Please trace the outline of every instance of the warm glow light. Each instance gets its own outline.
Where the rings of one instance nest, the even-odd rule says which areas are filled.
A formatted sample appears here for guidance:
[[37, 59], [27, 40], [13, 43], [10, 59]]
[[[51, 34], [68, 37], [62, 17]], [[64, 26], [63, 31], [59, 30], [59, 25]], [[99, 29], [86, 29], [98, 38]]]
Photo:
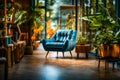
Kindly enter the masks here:
[[51, 38], [56, 31], [58, 30], [59, 24], [55, 27], [53, 27], [53, 25], [51, 24], [53, 24], [51, 19], [47, 21], [47, 38]]
[[48, 17], [50, 17], [50, 13], [48, 11], [46, 15]]

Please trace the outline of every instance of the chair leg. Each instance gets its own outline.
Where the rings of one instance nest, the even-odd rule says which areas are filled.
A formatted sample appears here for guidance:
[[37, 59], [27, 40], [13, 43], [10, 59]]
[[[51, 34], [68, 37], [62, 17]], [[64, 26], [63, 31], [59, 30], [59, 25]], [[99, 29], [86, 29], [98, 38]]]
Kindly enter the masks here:
[[6, 60], [5, 64], [5, 68], [4, 77], [5, 80], [8, 80], [8, 64]]
[[70, 50], [70, 54], [72, 58], [72, 52]]
[[115, 62], [113, 62], [113, 71], [115, 67]]
[[62, 52], [63, 54], [63, 58], [64, 56], [64, 52]]
[[105, 71], [107, 69], [108, 65], [108, 61], [106, 59], [105, 61]]
[[50, 52], [48, 50], [47, 53], [45, 57], [47, 58], [48, 53]]
[[99, 57], [98, 66], [98, 70], [100, 67], [100, 59]]
[[98, 69], [100, 69], [101, 59], [99, 56], [98, 61]]
[[57, 52], [57, 59], [58, 57], [58, 50]]

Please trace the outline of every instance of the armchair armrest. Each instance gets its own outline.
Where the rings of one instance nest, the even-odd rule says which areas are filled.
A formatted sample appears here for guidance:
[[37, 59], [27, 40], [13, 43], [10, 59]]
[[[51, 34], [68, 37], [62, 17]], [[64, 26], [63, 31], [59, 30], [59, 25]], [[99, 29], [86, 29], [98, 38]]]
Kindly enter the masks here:
[[44, 49], [47, 50], [46, 47], [46, 43], [49, 42], [55, 42], [55, 39], [53, 37], [49, 39], [43, 39], [42, 42]]
[[76, 44], [76, 41], [71, 40], [67, 40], [65, 41], [66, 51], [68, 51], [73, 50]]

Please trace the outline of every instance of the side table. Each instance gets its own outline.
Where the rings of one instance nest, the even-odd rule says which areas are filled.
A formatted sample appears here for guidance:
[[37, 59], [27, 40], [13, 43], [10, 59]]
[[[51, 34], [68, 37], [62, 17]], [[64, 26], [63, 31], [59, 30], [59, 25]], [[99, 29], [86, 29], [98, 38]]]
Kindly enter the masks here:
[[91, 48], [90, 44], [87, 44], [83, 45], [77, 45], [76, 44], [75, 51], [77, 54], [77, 58], [79, 58], [79, 53], [85, 53], [87, 59], [88, 57], [88, 52], [89, 52]]

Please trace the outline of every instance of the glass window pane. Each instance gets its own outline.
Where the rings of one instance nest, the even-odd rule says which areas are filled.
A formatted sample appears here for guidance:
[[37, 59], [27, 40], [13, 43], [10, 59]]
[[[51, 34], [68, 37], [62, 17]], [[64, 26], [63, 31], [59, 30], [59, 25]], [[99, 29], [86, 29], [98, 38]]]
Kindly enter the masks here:
[[38, 0], [38, 5], [41, 6], [45, 6], [45, 0]]

